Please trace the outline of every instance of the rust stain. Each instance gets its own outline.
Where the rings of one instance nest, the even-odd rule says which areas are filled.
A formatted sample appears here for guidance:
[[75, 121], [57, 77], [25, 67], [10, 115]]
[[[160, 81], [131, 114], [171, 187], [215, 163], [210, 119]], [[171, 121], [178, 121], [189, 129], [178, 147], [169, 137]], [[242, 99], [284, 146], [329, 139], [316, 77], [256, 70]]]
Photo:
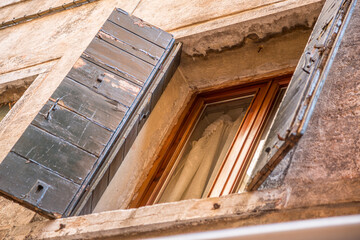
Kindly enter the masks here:
[[106, 76], [113, 79], [115, 78], [115, 75], [110, 73], [105, 72], [104, 75], [105, 73], [105, 77]]
[[63, 100], [59, 100], [58, 103], [59, 104], [66, 106], [65, 105], [65, 104]]
[[112, 81], [108, 78], [104, 77], [103, 80], [105, 82], [110, 83]]
[[57, 219], [58, 219], [62, 217], [62, 214], [58, 213], [54, 212], [56, 213], [53, 213], [53, 216]]
[[285, 138], [280, 136], [279, 132], [277, 135], [277, 136], [280, 141], [285, 141]]
[[60, 223], [59, 227], [60, 228], [54, 231], [56, 232], [60, 231], [66, 227], [66, 224], [64, 224]]

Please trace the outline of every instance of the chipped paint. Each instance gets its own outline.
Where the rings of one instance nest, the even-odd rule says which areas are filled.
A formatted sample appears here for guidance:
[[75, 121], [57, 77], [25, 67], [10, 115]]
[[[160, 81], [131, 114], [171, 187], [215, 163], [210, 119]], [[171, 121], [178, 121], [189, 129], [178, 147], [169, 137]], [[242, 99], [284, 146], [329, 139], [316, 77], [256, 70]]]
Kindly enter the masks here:
[[139, 80], [134, 76], [116, 67], [105, 63], [99, 59], [96, 58], [85, 52], [84, 51], [83, 56], [90, 60], [105, 66], [119, 73], [119, 74], [128, 78], [131, 80], [133, 80], [136, 84], [141, 85], [143, 84], [142, 81]]
[[79, 58], [73, 66], [73, 68], [78, 69], [76, 68], [80, 68], [86, 65], [85, 61], [81, 58]]
[[142, 52], [143, 53], [152, 59], [158, 61], [159, 59], [158, 57], [154, 56], [148, 52], [142, 49], [136, 47], [131, 44], [126, 42], [119, 39], [113, 35], [109, 33], [102, 29], [103, 30], [100, 30], [97, 36], [101, 39], [106, 40], [106, 38], [112, 39], [113, 40], [121, 44], [123, 44], [132, 48], [133, 50]]

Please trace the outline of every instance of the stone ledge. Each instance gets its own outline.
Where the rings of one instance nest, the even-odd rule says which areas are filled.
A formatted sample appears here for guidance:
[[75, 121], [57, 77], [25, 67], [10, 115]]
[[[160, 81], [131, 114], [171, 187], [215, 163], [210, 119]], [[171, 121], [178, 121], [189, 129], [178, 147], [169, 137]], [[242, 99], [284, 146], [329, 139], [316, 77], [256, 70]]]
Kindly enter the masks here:
[[[172, 203], [161, 204], [134, 209], [118, 210], [63, 219], [41, 221], [22, 226], [14, 227], [10, 229], [1, 229], [7, 233], [5, 239], [85, 239], [111, 237], [121, 237], [126, 239], [173, 234], [178, 233], [215, 229], [226, 228], [296, 220], [300, 219], [332, 216], [356, 214], [360, 212], [360, 179], [344, 179], [339, 181], [329, 182], [320, 182], [293, 187], [285, 186], [281, 188], [240, 194], [234, 194], [218, 198], [212, 198], [196, 200], [189, 200]], [[215, 203], [221, 206], [217, 209], [213, 208]], [[341, 188], [345, 190], [339, 194]]]
[[220, 51], [227, 48], [244, 44], [247, 38], [258, 41], [264, 40], [276, 35], [285, 33], [296, 28], [308, 29], [312, 28], [322, 8], [323, 4], [322, 0], [316, 1], [312, 0], [304, 1], [294, 1], [290, 0], [255, 9], [237, 14], [216, 19], [174, 30], [168, 30], [180, 41], [184, 43], [183, 52], [189, 55], [205, 55], [210, 51]]

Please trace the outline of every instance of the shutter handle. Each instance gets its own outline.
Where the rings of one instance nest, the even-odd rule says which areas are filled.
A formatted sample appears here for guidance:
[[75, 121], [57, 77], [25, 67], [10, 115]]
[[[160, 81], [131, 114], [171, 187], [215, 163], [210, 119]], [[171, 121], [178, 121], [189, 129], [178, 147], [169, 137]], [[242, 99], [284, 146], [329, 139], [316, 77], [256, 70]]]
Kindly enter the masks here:
[[62, 98], [57, 98], [57, 100], [55, 102], [48, 111], [45, 117], [46, 120], [50, 120], [51, 118], [51, 112], [56, 110], [56, 105], [57, 107], [58, 101]]

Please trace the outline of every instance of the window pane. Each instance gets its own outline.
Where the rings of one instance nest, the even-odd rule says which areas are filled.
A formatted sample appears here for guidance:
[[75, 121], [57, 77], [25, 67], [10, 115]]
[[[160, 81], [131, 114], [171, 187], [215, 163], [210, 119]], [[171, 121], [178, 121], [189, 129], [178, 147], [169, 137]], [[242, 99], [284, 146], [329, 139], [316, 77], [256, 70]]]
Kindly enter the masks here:
[[[249, 177], [247, 176], [251, 176], [253, 170], [257, 162], [260, 155], [260, 152], [264, 150], [263, 147], [265, 143], [265, 141], [269, 133], [271, 125], [274, 119], [275, 115], [284, 96], [286, 89], [286, 87], [280, 89], [277, 97], [275, 101], [272, 109], [269, 115], [264, 129], [259, 140], [259, 142], [255, 152], [253, 156], [245, 178]], [[244, 180], [246, 181], [242, 181], [238, 190], [239, 193], [243, 192], [245, 187], [246, 187], [247, 181], [246, 179]]]
[[240, 98], [217, 103], [208, 104], [205, 108], [177, 160], [163, 188], [163, 190], [158, 202], [169, 202], [194, 198], [202, 198], [206, 197], [226, 155], [232, 143], [244, 117], [246, 112], [249, 107], [252, 100], [253, 96], [248, 96]]

